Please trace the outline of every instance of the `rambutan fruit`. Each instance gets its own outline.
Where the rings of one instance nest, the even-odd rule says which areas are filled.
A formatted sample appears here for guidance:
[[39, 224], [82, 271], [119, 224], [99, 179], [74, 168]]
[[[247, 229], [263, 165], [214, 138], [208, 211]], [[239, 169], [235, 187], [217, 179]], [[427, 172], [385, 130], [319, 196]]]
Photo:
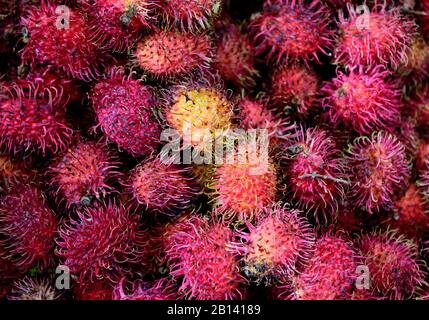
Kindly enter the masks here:
[[374, 66], [381, 65], [388, 67], [396, 68], [406, 61], [413, 39], [416, 34], [416, 26], [414, 21], [406, 16], [401, 15], [399, 8], [395, 6], [388, 9], [386, 3], [375, 5], [363, 12], [359, 12], [352, 4], [347, 3], [347, 16], [342, 10], [339, 15], [339, 26], [340, 30], [334, 54], [336, 63], [350, 67], [355, 65], [364, 66]]
[[303, 265], [310, 254], [314, 245], [315, 237], [314, 231], [305, 218], [300, 216], [301, 212], [278, 205], [273, 205], [273, 207], [265, 210], [265, 216], [258, 221], [255, 226], [249, 223], [247, 224], [249, 231], [237, 231], [237, 236], [241, 241], [237, 243], [234, 247], [243, 256], [244, 272], [248, 277], [257, 282], [273, 283], [285, 281]]
[[207, 35], [203, 34], [180, 33], [176, 31], [168, 31], [160, 30], [144, 38], [138, 44], [134, 54], [135, 58], [135, 63], [146, 72], [156, 78], [169, 78], [187, 75], [195, 71], [201, 71], [208, 68], [211, 61], [213, 53], [211, 41]]
[[140, 81], [132, 79], [131, 76], [125, 77], [119, 69], [113, 69], [106, 78], [99, 81], [92, 89], [89, 95], [90, 99], [95, 110], [98, 121], [98, 125], [107, 136], [109, 140], [115, 143], [120, 149], [125, 151], [136, 157], [144, 155], [151, 154], [159, 146], [159, 142], [161, 131], [161, 127], [153, 113], [152, 108], [156, 106], [157, 100], [152, 91], [149, 87], [141, 84]]
[[192, 178], [190, 171], [183, 167], [166, 162], [161, 158], [155, 158], [146, 160], [135, 168], [131, 173], [129, 180], [126, 184], [128, 190], [132, 195], [135, 203], [144, 207], [148, 210], [168, 214], [172, 214], [189, 208], [194, 198], [198, 193], [195, 182]]
[[81, 140], [69, 148], [65, 153], [60, 155], [54, 160], [49, 169], [49, 175], [51, 178], [51, 183], [56, 189], [56, 194], [59, 200], [65, 203], [68, 208], [74, 205], [87, 205], [91, 203], [93, 199], [101, 199], [114, 190], [113, 183], [113, 179], [120, 175], [118, 168], [119, 162], [117, 162], [112, 153], [106, 146], [101, 143], [90, 141]]
[[91, 301], [108, 300], [112, 300], [114, 287], [112, 283], [106, 280], [100, 280], [93, 283], [80, 284], [78, 283], [73, 286], [74, 299], [79, 300], [87, 300]]
[[53, 281], [47, 278], [30, 278], [29, 276], [25, 276], [24, 278], [15, 282], [11, 292], [8, 296], [8, 300], [59, 300], [61, 297], [61, 292], [56, 289], [53, 283]]
[[123, 206], [112, 203], [101, 206], [85, 208], [76, 212], [76, 217], [72, 216], [59, 227], [59, 236], [56, 240], [56, 254], [60, 259], [62, 264], [68, 267], [78, 283], [93, 283], [97, 280], [105, 280], [115, 282], [132, 271], [133, 266], [142, 269], [144, 265], [144, 249], [145, 245], [144, 234], [138, 215], [130, 214]]
[[288, 0], [275, 3], [269, 3], [264, 6], [264, 10], [251, 21], [249, 28], [253, 32], [257, 55], [265, 53], [268, 59], [277, 63], [284, 59], [298, 60], [307, 64], [310, 60], [320, 63], [320, 54], [329, 55], [328, 51], [333, 47], [333, 35], [334, 31], [329, 27], [330, 21], [330, 15], [329, 10], [318, 1], [311, 1], [309, 4], [301, 0]]
[[408, 188], [404, 195], [400, 199], [395, 202], [395, 208], [392, 217], [389, 218], [387, 223], [393, 228], [398, 230], [398, 232], [412, 238], [418, 238], [427, 233], [429, 233], [429, 213], [425, 199], [416, 184], [412, 183]]
[[11, 260], [19, 270], [25, 271], [35, 265], [42, 268], [48, 267], [53, 260], [54, 242], [55, 233], [58, 226], [58, 220], [53, 211], [49, 208], [45, 196], [34, 182], [23, 180], [10, 180], [9, 187], [5, 189], [0, 199], [0, 234], [2, 238], [0, 244], [5, 250], [5, 258]]
[[[10, 156], [10, 155], [2, 153], [0, 153], [0, 179], [4, 179], [6, 180], [13, 179], [30, 175], [28, 171], [26, 170], [25, 166], [23, 166], [21, 162], [17, 161]], [[0, 184], [1, 186], [1, 181]]]
[[250, 37], [241, 31], [240, 27], [233, 24], [229, 24], [222, 31], [216, 43], [216, 50], [213, 62], [213, 67], [220, 73], [221, 77], [237, 86], [248, 88], [254, 87], [257, 84], [255, 80], [259, 75], [255, 65], [256, 63], [256, 54]]
[[71, 140], [71, 136], [74, 132], [68, 125], [65, 115], [65, 111], [61, 103], [61, 93], [55, 94], [48, 90], [40, 91], [38, 87], [29, 86], [21, 88], [15, 84], [9, 87], [3, 88], [0, 94], [0, 145], [5, 146], [7, 150], [14, 152], [23, 151], [40, 151], [44, 154], [47, 150], [55, 153], [64, 149]]
[[240, 299], [244, 299], [244, 286], [247, 282], [243, 276], [239, 274], [239, 265], [237, 255], [233, 253], [229, 247], [233, 239], [233, 231], [224, 225], [217, 222], [203, 226], [196, 226], [186, 234], [184, 234], [181, 242], [171, 248], [167, 255], [174, 255], [176, 251], [181, 255], [171, 264], [171, 276], [175, 279], [182, 278], [181, 286], [179, 288], [179, 292], [189, 298], [194, 298], [198, 300], [209, 300]]
[[191, 169], [192, 175], [196, 180], [196, 181], [203, 191], [204, 193], [209, 194], [210, 192], [210, 186], [212, 186], [214, 182], [214, 177], [215, 173], [216, 165], [210, 164], [202, 164], [200, 165], [194, 165]]
[[88, 81], [93, 79], [100, 74], [100, 68], [106, 60], [106, 54], [99, 51], [95, 43], [89, 39], [91, 39], [88, 27], [88, 22], [83, 14], [77, 9], [68, 8], [66, 12], [58, 11], [58, 7], [47, 0], [43, 0], [40, 6], [31, 6], [26, 14], [22, 17], [22, 24], [26, 32], [23, 41], [26, 45], [20, 52], [22, 60], [25, 64], [29, 63], [34, 66], [38, 62], [44, 64], [50, 64], [65, 71], [69, 76]]
[[399, 300], [412, 298], [418, 286], [424, 284], [425, 275], [423, 262], [419, 260], [417, 246], [411, 241], [406, 239], [401, 235], [397, 235], [395, 232], [389, 231], [384, 233], [366, 234], [360, 239], [359, 244], [360, 249], [364, 258], [363, 264], [368, 266], [371, 279], [371, 288], [373, 292], [389, 297], [391, 299]]
[[337, 72], [337, 77], [328, 82], [323, 85], [321, 91], [325, 97], [322, 101], [323, 107], [328, 110], [330, 121], [335, 125], [342, 123], [350, 126], [360, 134], [368, 134], [375, 130], [384, 129], [400, 121], [400, 110], [402, 105], [401, 96], [401, 89], [393, 82], [386, 78], [391, 74], [380, 65], [370, 70], [364, 70], [362, 67], [358, 68], [351, 68], [349, 73]]
[[289, 187], [293, 194], [292, 197], [296, 201], [298, 206], [308, 211], [314, 212], [317, 222], [321, 216], [325, 222], [338, 212], [338, 203], [344, 199], [345, 186], [349, 183], [347, 175], [345, 173], [345, 164], [338, 155], [338, 151], [332, 138], [324, 131], [318, 128], [298, 129], [297, 137], [291, 142], [284, 155], [285, 160], [290, 162], [288, 167], [287, 174], [290, 180]]
[[422, 32], [425, 38], [429, 40], [429, 1], [427, 0], [421, 0], [420, 3], [420, 9], [426, 14], [424, 15], [420, 15], [419, 18], [420, 23]]
[[374, 132], [370, 137], [362, 136], [358, 138], [349, 146], [348, 155], [348, 166], [350, 170], [351, 183], [349, 196], [354, 202], [355, 206], [363, 207], [369, 214], [380, 211], [383, 208], [390, 208], [393, 204], [393, 197], [404, 185], [410, 175], [409, 164], [406, 157], [405, 148], [401, 142], [394, 136], [385, 132]]
[[343, 234], [339, 232], [335, 233], [328, 232], [317, 239], [313, 254], [307, 263], [305, 269], [291, 280], [291, 284], [288, 284], [292, 292], [288, 298], [299, 300], [345, 300], [350, 298], [356, 278], [357, 256], [352, 246]]
[[189, 0], [185, 2], [181, 0], [159, 0], [159, 11], [163, 24], [170, 26], [174, 26], [179, 28], [183, 31], [190, 31], [195, 32], [210, 28], [214, 20], [218, 17], [221, 12], [223, 4], [223, 0]]
[[291, 107], [295, 109], [300, 117], [306, 117], [308, 113], [316, 104], [319, 87], [319, 81], [318, 77], [314, 71], [308, 68], [295, 64], [293, 65], [282, 65], [276, 68], [271, 75], [269, 91], [272, 97], [274, 103], [283, 108], [287, 107]]
[[403, 77], [403, 81], [405, 81], [405, 84], [417, 84], [425, 79], [429, 74], [429, 45], [422, 36], [418, 35], [414, 39], [408, 54], [408, 58], [403, 65], [399, 67], [398, 74]]
[[[125, 283], [124, 278], [116, 285], [113, 296], [113, 300], [178, 300], [178, 288], [176, 288], [169, 278], [163, 278], [150, 282], [146, 282], [139, 280], [129, 283]], [[128, 291], [126, 288], [127, 286], [131, 288]]]
[[[408, 108], [411, 113], [416, 119], [419, 126], [423, 129], [429, 128], [429, 85], [426, 84], [416, 90], [416, 91], [412, 97], [409, 102]], [[424, 129], [424, 138], [429, 138], [429, 136]]]
[[145, 28], [149, 29], [153, 28], [154, 18], [150, 16], [155, 7], [153, 1], [143, 0], [84, 0], [82, 4], [83, 11], [89, 15], [88, 24], [90, 25], [89, 30], [91, 35], [91, 39], [101, 46], [112, 49], [115, 51], [123, 52], [131, 47], [138, 41], [141, 36], [141, 29]]
[[232, 124], [233, 110], [233, 106], [226, 96], [223, 90], [208, 85], [190, 84], [192, 85], [178, 86], [173, 88], [166, 93], [166, 103], [165, 117], [170, 127], [178, 132], [183, 139], [185, 144], [196, 147], [204, 148], [215, 140], [224, 135], [230, 128]]
[[421, 140], [420, 143], [416, 152], [415, 166], [416, 170], [420, 173], [424, 171], [426, 167], [426, 162], [429, 161], [429, 143], [425, 140]]

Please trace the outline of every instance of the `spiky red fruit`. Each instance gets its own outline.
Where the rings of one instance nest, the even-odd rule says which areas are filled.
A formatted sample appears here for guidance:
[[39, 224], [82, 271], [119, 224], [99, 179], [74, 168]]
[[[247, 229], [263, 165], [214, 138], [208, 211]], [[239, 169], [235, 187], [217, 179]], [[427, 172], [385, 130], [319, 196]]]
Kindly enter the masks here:
[[300, 207], [315, 213], [317, 220], [321, 216], [325, 221], [337, 212], [338, 208], [338, 204], [344, 197], [344, 192], [345, 186], [348, 182], [345, 172], [344, 163], [338, 155], [334, 140], [324, 131], [318, 128], [313, 128], [305, 129], [301, 128], [298, 132], [297, 138], [293, 139], [286, 151], [285, 155], [285, 159], [290, 161], [287, 173], [290, 179], [290, 189], [293, 194], [293, 198]]
[[137, 65], [156, 78], [168, 78], [187, 75], [196, 70], [201, 71], [208, 68], [211, 61], [212, 51], [211, 42], [208, 36], [204, 35], [195, 35], [188, 33], [181, 33], [174, 31], [165, 31], [161, 30], [143, 39], [138, 45], [134, 54]]
[[4, 191], [0, 201], [0, 233], [2, 237], [0, 244], [4, 245], [6, 257], [12, 260], [20, 270], [27, 270], [34, 265], [44, 268], [48, 266], [53, 261], [54, 237], [58, 224], [58, 220], [55, 214], [48, 206], [47, 201], [43, 193], [34, 183], [27, 181], [11, 181], [9, 187]]
[[413, 38], [416, 33], [415, 22], [407, 17], [402, 15], [398, 7], [387, 8], [386, 3], [373, 6], [371, 10], [360, 12], [354, 6], [349, 3], [347, 6], [347, 18], [344, 12], [341, 12], [339, 16], [339, 25], [340, 31], [335, 52], [335, 61], [340, 64], [350, 66], [359, 65], [374, 66], [379, 65], [390, 66], [394, 68], [398, 67], [403, 61], [407, 61], [407, 57]]
[[401, 96], [401, 89], [393, 82], [386, 78], [391, 74], [381, 66], [377, 66], [369, 71], [362, 68], [351, 68], [350, 73], [344, 73], [338, 70], [337, 77], [324, 84], [321, 90], [324, 94], [323, 105], [329, 112], [329, 119], [335, 125], [343, 123], [351, 127], [361, 134], [368, 134], [375, 130], [384, 129], [396, 123], [400, 120], [400, 109], [402, 105]]
[[255, 79], [258, 75], [255, 65], [256, 61], [254, 48], [249, 36], [241, 31], [239, 27], [233, 24], [229, 24], [222, 32], [216, 44], [216, 51], [213, 66], [220, 74], [224, 79], [238, 86], [249, 88], [256, 85]]
[[98, 0], [92, 1], [88, 0], [84, 0], [82, 4], [83, 10], [88, 14], [89, 18], [88, 24], [90, 25], [89, 29], [91, 34], [91, 40], [102, 46], [121, 52], [126, 50], [134, 45], [141, 35], [141, 29], [153, 27], [152, 22], [153, 18], [150, 15], [154, 9], [154, 5], [152, 1], [144, 0]]
[[321, 53], [327, 55], [329, 50], [333, 45], [333, 31], [329, 26], [330, 22], [329, 11], [318, 1], [312, 1], [309, 5], [301, 0], [291, 0], [280, 3], [270, 3], [269, 0], [261, 14], [254, 18], [249, 27], [254, 33], [257, 54], [266, 53], [268, 59], [279, 63], [282, 59], [299, 60], [306, 63], [312, 60], [320, 63], [319, 57]]
[[357, 256], [352, 246], [341, 233], [332, 234], [326, 233], [317, 240], [313, 255], [309, 260], [305, 269], [299, 274], [293, 278], [290, 286], [292, 292], [289, 298], [300, 300], [342, 300], [349, 299], [353, 290], [354, 283], [356, 278]]
[[371, 278], [371, 288], [374, 293], [388, 296], [391, 299], [406, 299], [411, 298], [414, 294], [418, 285], [424, 284], [425, 275], [423, 262], [419, 260], [417, 247], [413, 242], [395, 234], [395, 232], [387, 232], [378, 234], [364, 235], [360, 242], [360, 248], [364, 257], [364, 265], [368, 266]]
[[77, 212], [77, 217], [71, 217], [63, 223], [59, 230], [59, 236], [56, 240], [57, 245], [56, 252], [63, 265], [67, 266], [72, 274], [76, 276], [76, 281], [80, 283], [90, 283], [104, 279], [115, 282], [130, 272], [133, 266], [142, 268], [144, 263], [144, 233], [141, 229], [141, 224], [137, 215], [130, 214], [123, 206], [110, 203], [105, 206], [89, 207]]
[[8, 298], [10, 300], [59, 300], [61, 296], [61, 292], [56, 289], [51, 279], [44, 278], [34, 279], [27, 276], [22, 279], [14, 283], [14, 286]]
[[103, 280], [97, 281], [93, 283], [89, 283], [81, 284], [77, 283], [73, 288], [74, 298], [77, 300], [112, 300], [114, 287], [112, 283], [105, 279]]
[[421, 0], [420, 2], [420, 6], [425, 15], [419, 15], [420, 22], [422, 29], [422, 33], [426, 39], [429, 39], [429, 1], [427, 0]]
[[111, 141], [115, 143], [119, 148], [124, 150], [134, 156], [140, 156], [151, 153], [158, 147], [161, 132], [161, 128], [154, 115], [151, 108], [156, 105], [156, 99], [149, 87], [142, 85], [139, 81], [135, 80], [130, 77], [124, 77], [118, 70], [114, 70], [106, 78], [99, 81], [93, 88], [90, 94], [90, 98], [95, 109], [98, 121], [97, 127], [100, 127]]
[[114, 158], [112, 153], [105, 145], [91, 141], [78, 141], [75, 145], [71, 146], [66, 152], [58, 157], [50, 167], [49, 173], [51, 177], [51, 183], [57, 188], [56, 193], [60, 201], [65, 203], [68, 208], [74, 205], [87, 205], [91, 203], [93, 198], [100, 199], [110, 192], [114, 190], [112, 179], [119, 175], [118, 168], [119, 163]]
[[242, 241], [234, 246], [243, 256], [244, 267], [244, 271], [246, 275], [257, 282], [263, 282], [268, 283], [280, 281], [286, 281], [290, 275], [294, 274], [302, 265], [306, 260], [311, 252], [314, 244], [314, 232], [306, 219], [300, 216], [300, 212], [295, 210], [291, 210], [281, 206], [274, 205], [273, 207], [265, 210], [265, 216], [258, 221], [255, 226], [249, 223], [247, 224], [249, 231], [237, 231], [237, 235]]
[[311, 108], [315, 106], [319, 88], [319, 81], [318, 77], [314, 71], [308, 68], [295, 64], [293, 65], [283, 65], [275, 69], [271, 75], [270, 86], [270, 93], [274, 102], [280, 107], [284, 107], [286, 106], [295, 108], [299, 116], [303, 117], [307, 116]]
[[45, 64], [50, 64], [65, 71], [69, 75], [76, 78], [89, 81], [99, 74], [99, 67], [105, 58], [104, 54], [99, 52], [94, 42], [90, 40], [90, 34], [88, 28], [88, 23], [83, 15], [78, 9], [64, 8], [54, 5], [48, 1], [43, 0], [40, 6], [34, 6], [30, 8], [25, 17], [22, 18], [22, 23], [28, 34], [24, 39], [25, 46], [20, 53], [24, 63], [29, 63], [33, 65], [37, 62]]
[[139, 165], [134, 169], [127, 184], [129, 192], [133, 195], [134, 201], [138, 204], [144, 206], [146, 209], [169, 214], [183, 210], [189, 207], [198, 192], [192, 179], [189, 170], [173, 164], [166, 162], [161, 158], [150, 159]]
[[[113, 296], [113, 300], [178, 300], [178, 294], [177, 289], [169, 279], [165, 278], [160, 279], [152, 282], [136, 281], [129, 283], [124, 283], [124, 279], [119, 282], [115, 288]], [[128, 290], [123, 287], [130, 287]]]
[[170, 274], [175, 278], [183, 278], [179, 292], [190, 298], [194, 298], [198, 300], [209, 300], [238, 299], [243, 298], [243, 286], [246, 281], [240, 274], [238, 260], [235, 254], [228, 249], [233, 239], [233, 232], [227, 227], [219, 223], [202, 226], [196, 226], [188, 233], [183, 235], [182, 242], [172, 247], [167, 255], [177, 257], [173, 261]]
[[380, 211], [381, 208], [387, 208], [392, 206], [394, 194], [403, 187], [409, 176], [409, 166], [403, 144], [394, 136], [385, 132], [374, 132], [370, 138], [364, 136], [357, 138], [348, 150], [348, 157], [351, 179], [350, 196], [354, 201], [355, 206], [363, 207], [370, 214]]
[[163, 22], [168, 25], [172, 25], [178, 27], [183, 30], [196, 31], [200, 31], [209, 28], [214, 20], [219, 14], [222, 8], [223, 0], [189, 0], [185, 2], [181, 0], [159, 0], [159, 9]]
[[56, 153], [65, 148], [70, 141], [73, 131], [68, 125], [65, 116], [65, 111], [61, 102], [61, 96], [45, 90], [39, 91], [38, 87], [29, 86], [22, 88], [16, 85], [1, 90], [0, 95], [0, 144], [5, 146], [9, 150], [14, 152], [32, 150], [44, 153], [48, 150]]

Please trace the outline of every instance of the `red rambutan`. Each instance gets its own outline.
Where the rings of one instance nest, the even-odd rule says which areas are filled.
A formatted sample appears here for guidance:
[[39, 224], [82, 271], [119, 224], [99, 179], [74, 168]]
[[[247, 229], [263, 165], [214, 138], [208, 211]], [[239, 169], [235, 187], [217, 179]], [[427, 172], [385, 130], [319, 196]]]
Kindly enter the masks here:
[[114, 288], [112, 283], [106, 280], [100, 280], [93, 283], [88, 283], [82, 284], [76, 283], [73, 288], [74, 298], [77, 300], [88, 300], [92, 301], [107, 300], [113, 300], [113, 292]]

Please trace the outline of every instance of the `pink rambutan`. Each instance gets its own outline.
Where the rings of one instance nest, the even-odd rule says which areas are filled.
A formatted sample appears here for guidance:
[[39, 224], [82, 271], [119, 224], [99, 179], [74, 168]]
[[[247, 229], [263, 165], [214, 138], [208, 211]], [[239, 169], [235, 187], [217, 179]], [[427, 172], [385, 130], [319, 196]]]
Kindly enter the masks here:
[[10, 180], [9, 187], [5, 189], [0, 199], [0, 234], [1, 236], [0, 245], [4, 247], [5, 253], [4, 257], [12, 261], [18, 269], [25, 271], [34, 265], [44, 268], [50, 265], [53, 260], [54, 242], [55, 233], [58, 226], [58, 220], [55, 214], [48, 206], [45, 196], [34, 182], [23, 180]]
[[96, 113], [98, 121], [98, 125], [107, 136], [109, 140], [113, 142], [121, 149], [136, 157], [151, 153], [158, 147], [161, 131], [161, 127], [153, 113], [152, 109], [157, 103], [155, 96], [150, 88], [131, 78], [131, 76], [126, 77], [117, 69], [113, 69], [106, 78], [99, 81], [93, 88], [89, 95], [91, 101]]
[[114, 282], [131, 272], [133, 266], [143, 269], [145, 257], [144, 252], [145, 246], [144, 235], [138, 215], [130, 214], [123, 206], [112, 203], [103, 206], [89, 207], [77, 211], [76, 215], [63, 222], [59, 229], [59, 236], [56, 240], [56, 254], [60, 259], [62, 264], [68, 267], [78, 283], [93, 283], [97, 280], [106, 280]]
[[180, 33], [176, 31], [167, 31], [161, 30], [146, 37], [139, 42], [134, 54], [135, 58], [135, 63], [145, 71], [156, 78], [169, 78], [187, 75], [195, 71], [201, 71], [208, 68], [212, 58], [212, 46], [210, 38], [207, 35], [201, 34], [194, 35], [190, 33]]
[[104, 197], [115, 189], [112, 184], [112, 179], [119, 176], [118, 168], [119, 162], [116, 161], [111, 151], [105, 145], [91, 141], [86, 141], [82, 140], [70, 147], [66, 152], [55, 159], [49, 169], [49, 173], [52, 185], [56, 187], [56, 194], [59, 200], [65, 202], [68, 208], [74, 205], [87, 205], [91, 203], [93, 198], [100, 199]]
[[411, 298], [414, 294], [418, 285], [424, 284], [425, 275], [423, 262], [419, 260], [417, 246], [411, 241], [406, 239], [401, 235], [397, 235], [395, 232], [390, 231], [376, 234], [365, 234], [359, 242], [360, 249], [364, 258], [363, 264], [368, 266], [371, 279], [371, 289], [374, 293], [388, 296], [391, 299], [401, 300]]
[[65, 71], [69, 75], [76, 78], [89, 81], [96, 77], [100, 72], [100, 68], [106, 59], [106, 55], [98, 50], [94, 42], [90, 41], [90, 35], [86, 18], [78, 9], [67, 8], [66, 10], [51, 3], [47, 0], [42, 0], [41, 6], [31, 6], [28, 11], [22, 19], [22, 23], [26, 32], [23, 41], [26, 45], [21, 52], [21, 56], [24, 63], [29, 63], [34, 66], [37, 61], [44, 64], [50, 64]]
[[406, 157], [405, 148], [401, 142], [394, 136], [385, 132], [375, 132], [369, 137], [363, 136], [356, 139], [350, 146], [348, 152], [348, 166], [350, 170], [351, 185], [349, 195], [354, 201], [355, 206], [363, 207], [369, 214], [380, 211], [383, 208], [387, 208], [392, 207], [394, 194], [402, 188], [410, 175], [409, 164]]
[[39, 90], [39, 88], [30, 85], [27, 87], [20, 87], [16, 85], [1, 89], [0, 96], [0, 144], [5, 146], [7, 150], [15, 152], [22, 151], [41, 151], [43, 154], [47, 150], [54, 152], [62, 151], [70, 141], [73, 130], [68, 126], [65, 115], [65, 111], [61, 103], [61, 93], [56, 94], [48, 90]]
[[25, 276], [24, 278], [15, 282], [11, 292], [8, 296], [8, 300], [59, 300], [61, 297], [61, 292], [56, 289], [54, 285], [52, 280], [47, 278], [32, 278]]
[[382, 65], [388, 67], [397, 68], [402, 62], [407, 61], [407, 56], [411, 46], [412, 40], [416, 33], [415, 21], [401, 14], [398, 7], [387, 8], [386, 3], [375, 5], [370, 9], [366, 6], [367, 10], [361, 12], [350, 3], [347, 4], [347, 15], [341, 11], [339, 15], [339, 26], [340, 30], [334, 54], [335, 60], [338, 64], [345, 65], [350, 67], [355, 65], [370, 66]]
[[351, 68], [349, 72], [345, 73], [338, 71], [337, 77], [324, 84], [321, 90], [325, 96], [322, 102], [324, 108], [328, 110], [330, 121], [335, 125], [342, 123], [350, 126], [360, 134], [368, 134], [375, 130], [384, 129], [400, 121], [400, 109], [402, 105], [401, 96], [401, 89], [393, 82], [386, 78], [391, 74], [381, 66], [378, 66], [369, 71], [362, 68]]
[[333, 47], [333, 35], [334, 31], [329, 27], [330, 21], [329, 10], [318, 1], [311, 1], [309, 4], [301, 0], [289, 0], [266, 4], [263, 11], [251, 21], [250, 28], [254, 35], [257, 54], [266, 53], [268, 59], [278, 63], [283, 59], [299, 60], [307, 64], [311, 59], [320, 63], [319, 54], [328, 55], [328, 50]]
[[[123, 279], [116, 285], [113, 296], [113, 300], [178, 300], [178, 290], [175, 286], [170, 279], [163, 278], [150, 282], [146, 282], [139, 280], [129, 283], [125, 283], [125, 280]], [[124, 287], [131, 287], [128, 290]]]
[[257, 282], [263, 282], [268, 283], [280, 281], [285, 281], [303, 265], [311, 253], [314, 243], [314, 232], [306, 219], [300, 216], [301, 212], [278, 205], [273, 205], [273, 207], [265, 210], [265, 216], [260, 218], [255, 226], [249, 223], [247, 225], [249, 231], [237, 231], [237, 236], [241, 241], [233, 246], [240, 254], [244, 256], [243, 260], [244, 266], [244, 273], [249, 277]]

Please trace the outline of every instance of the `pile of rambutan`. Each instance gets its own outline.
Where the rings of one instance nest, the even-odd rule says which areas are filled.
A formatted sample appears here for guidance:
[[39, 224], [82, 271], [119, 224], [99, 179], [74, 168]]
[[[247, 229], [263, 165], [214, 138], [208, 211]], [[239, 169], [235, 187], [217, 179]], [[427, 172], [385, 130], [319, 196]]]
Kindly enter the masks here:
[[93, 0], [71, 1], [49, 0], [17, 1], [0, 0], [0, 227], [0, 300], [386, 300], [429, 299], [429, 1], [361, 0]]

